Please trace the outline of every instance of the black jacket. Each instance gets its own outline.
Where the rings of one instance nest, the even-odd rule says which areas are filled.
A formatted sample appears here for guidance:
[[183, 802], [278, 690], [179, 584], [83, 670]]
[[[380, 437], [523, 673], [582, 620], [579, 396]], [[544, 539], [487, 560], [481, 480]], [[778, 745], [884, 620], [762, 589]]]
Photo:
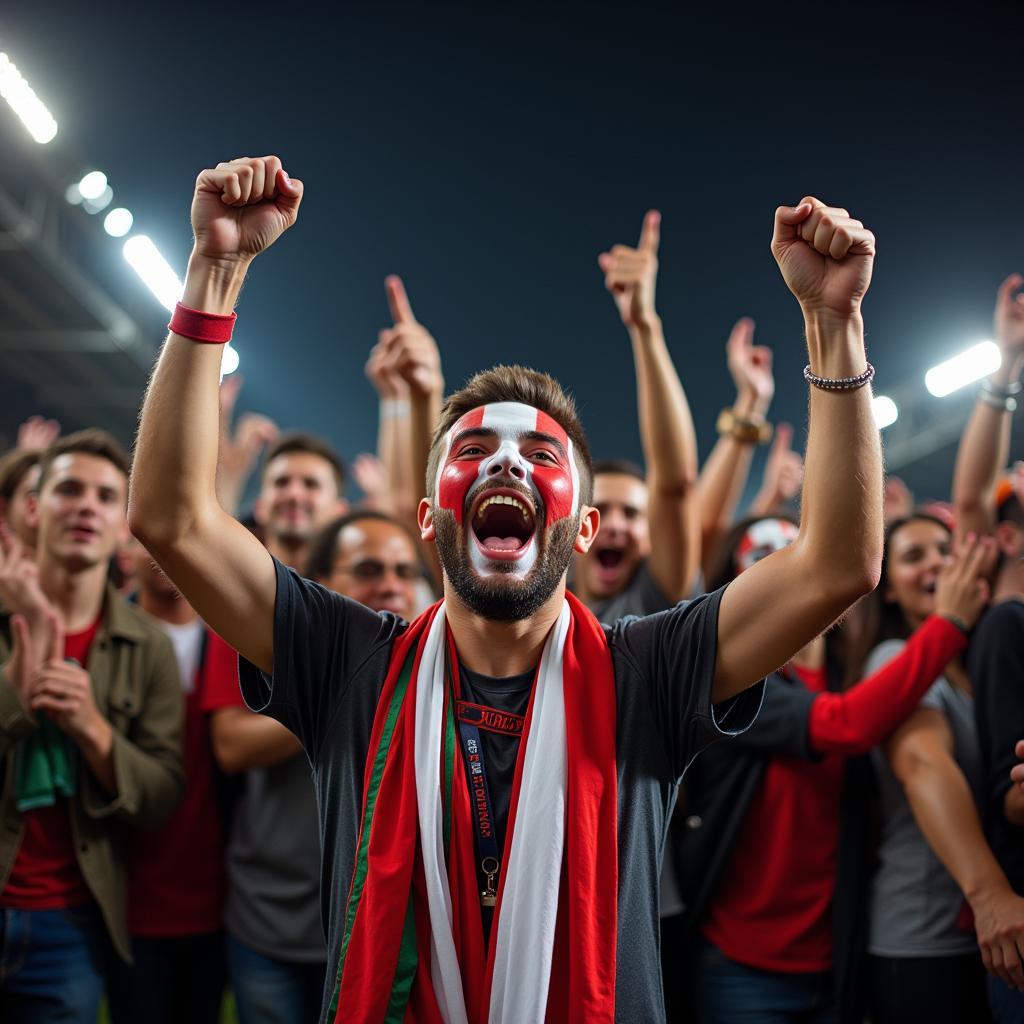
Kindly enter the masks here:
[[[665, 975], [667, 1002], [678, 1011], [691, 1005], [693, 984], [692, 969], [700, 943], [700, 926], [736, 846], [740, 831], [771, 757], [787, 754], [813, 762], [820, 759], [809, 746], [809, 715], [816, 696], [796, 678], [777, 673], [768, 678], [760, 714], [748, 730], [726, 743], [713, 745], [701, 754], [686, 774], [665, 855], [672, 857], [685, 907], [683, 914], [663, 921]], [[867, 924], [866, 911], [872, 849], [870, 803], [872, 776], [867, 757], [848, 758], [844, 773], [836, 886], [833, 907], [833, 954], [836, 999], [842, 1024], [858, 1024], [862, 1020], [860, 974], [866, 942]], [[838, 689], [839, 671], [830, 665], [830, 689]], [[757, 857], [757, 850], [739, 850], [739, 856]]]

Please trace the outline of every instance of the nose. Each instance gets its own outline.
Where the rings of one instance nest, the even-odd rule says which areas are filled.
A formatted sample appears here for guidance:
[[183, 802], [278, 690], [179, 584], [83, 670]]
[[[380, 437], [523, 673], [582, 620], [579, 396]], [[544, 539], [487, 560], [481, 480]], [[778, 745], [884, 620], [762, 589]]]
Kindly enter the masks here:
[[507, 474], [524, 481], [527, 475], [526, 465], [516, 447], [506, 441], [492, 456], [486, 470], [486, 475], [490, 477]]

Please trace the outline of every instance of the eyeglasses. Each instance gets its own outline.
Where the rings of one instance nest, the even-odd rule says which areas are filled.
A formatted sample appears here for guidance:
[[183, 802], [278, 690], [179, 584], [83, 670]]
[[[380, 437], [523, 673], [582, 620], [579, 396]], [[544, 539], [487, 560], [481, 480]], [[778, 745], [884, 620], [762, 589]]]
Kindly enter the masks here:
[[384, 578], [388, 572], [393, 572], [398, 579], [404, 581], [415, 581], [421, 577], [421, 572], [419, 566], [411, 563], [400, 563], [393, 565], [388, 565], [377, 560], [367, 559], [350, 566], [338, 566], [333, 568], [332, 574], [347, 574], [358, 580], [366, 582], [375, 582]]

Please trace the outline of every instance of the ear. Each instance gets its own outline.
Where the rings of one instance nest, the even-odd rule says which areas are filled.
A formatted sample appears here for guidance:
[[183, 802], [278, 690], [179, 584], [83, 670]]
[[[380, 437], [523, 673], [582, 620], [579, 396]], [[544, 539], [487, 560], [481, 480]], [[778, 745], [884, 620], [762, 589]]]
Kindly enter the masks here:
[[435, 541], [436, 535], [436, 530], [433, 521], [433, 512], [431, 503], [427, 498], [423, 498], [418, 506], [417, 519], [420, 530], [421, 539], [426, 542], [431, 542]]
[[584, 505], [581, 511], [581, 518], [579, 530], [574, 545], [574, 551], [584, 555], [588, 552], [598, 533], [600, 525], [600, 514], [597, 508]]
[[335, 507], [335, 516], [338, 517], [345, 515], [349, 512], [350, 505], [347, 499], [343, 497], [339, 497]]
[[125, 547], [135, 540], [130, 531], [126, 514], [121, 522], [117, 536], [117, 543], [119, 547]]
[[1004, 521], [997, 524], [994, 533], [996, 544], [1000, 553], [1006, 558], [1015, 559], [1020, 555], [1022, 532], [1020, 528], [1010, 521]]
[[31, 529], [36, 531], [39, 527], [39, 508], [38, 495], [35, 493], [30, 493], [26, 495], [25, 506], [25, 517], [26, 525]]

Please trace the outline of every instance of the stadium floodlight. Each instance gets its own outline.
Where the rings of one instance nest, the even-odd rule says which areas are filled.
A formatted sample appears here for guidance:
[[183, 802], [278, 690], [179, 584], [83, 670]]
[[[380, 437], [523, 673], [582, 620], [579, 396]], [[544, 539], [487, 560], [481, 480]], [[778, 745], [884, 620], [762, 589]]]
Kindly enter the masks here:
[[1001, 366], [1001, 353], [995, 342], [990, 340], [980, 342], [948, 360], [928, 370], [925, 376], [925, 385], [930, 394], [936, 397], [944, 397], [996, 371]]
[[182, 293], [183, 285], [172, 268], [149, 237], [145, 235], [135, 235], [125, 242], [123, 248], [124, 257], [161, 304], [169, 311], [173, 310]]
[[67, 187], [65, 194], [65, 198], [68, 203], [72, 205], [79, 205], [84, 201], [80, 191], [77, 182]]
[[0, 94], [36, 141], [42, 144], [49, 143], [56, 136], [58, 129], [57, 122], [18, 70], [6, 53], [0, 52]]
[[107, 207], [111, 202], [113, 198], [113, 191], [108, 184], [102, 194], [94, 199], [83, 199], [83, 207], [88, 214], [97, 214]]
[[225, 345], [222, 357], [221, 372], [222, 377], [231, 374], [238, 370], [240, 363], [240, 357], [238, 351], [229, 343]]
[[890, 397], [883, 395], [873, 397], [872, 410], [877, 429], [881, 430], [893, 424], [898, 419], [898, 408], [896, 404]]
[[101, 171], [96, 170], [86, 173], [77, 185], [83, 200], [97, 200], [103, 195], [108, 186], [107, 176]]
[[122, 237], [130, 231], [133, 224], [133, 215], [127, 208], [119, 207], [110, 211], [104, 219], [103, 225], [106, 232], [113, 237]]

